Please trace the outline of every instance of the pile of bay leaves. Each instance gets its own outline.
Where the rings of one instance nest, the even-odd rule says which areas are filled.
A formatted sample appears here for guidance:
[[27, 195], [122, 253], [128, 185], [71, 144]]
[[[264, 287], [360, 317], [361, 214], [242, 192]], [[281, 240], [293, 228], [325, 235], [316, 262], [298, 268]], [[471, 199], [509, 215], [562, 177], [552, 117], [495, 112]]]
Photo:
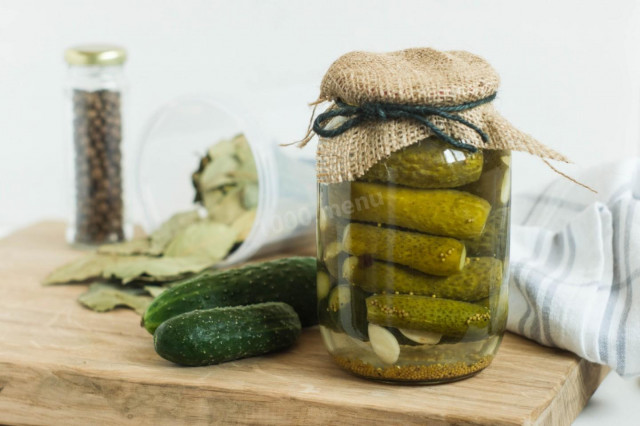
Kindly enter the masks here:
[[101, 246], [97, 250], [55, 270], [44, 281], [44, 285], [80, 282], [92, 282], [87, 292], [79, 296], [78, 301], [90, 309], [101, 312], [107, 311], [119, 306], [127, 306], [142, 314], [151, 301], [173, 282], [192, 274], [211, 268], [225, 257], [245, 240], [251, 229], [255, 218], [258, 199], [258, 181], [254, 159], [246, 138], [241, 134], [229, 140], [223, 140], [213, 145], [201, 159], [197, 171], [192, 174], [192, 181], [196, 193], [193, 210], [176, 213], [149, 236], [121, 243]]

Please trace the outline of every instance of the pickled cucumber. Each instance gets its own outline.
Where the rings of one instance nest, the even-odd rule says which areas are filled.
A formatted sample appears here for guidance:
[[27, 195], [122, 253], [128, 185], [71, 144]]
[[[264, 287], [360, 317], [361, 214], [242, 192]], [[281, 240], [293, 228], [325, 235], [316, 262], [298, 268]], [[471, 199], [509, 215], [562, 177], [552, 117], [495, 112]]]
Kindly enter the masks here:
[[323, 298], [327, 297], [331, 288], [331, 282], [329, 277], [326, 272], [321, 271], [317, 271], [317, 285], [316, 287], [318, 300], [325, 299]]
[[324, 246], [322, 255], [322, 259], [326, 268], [333, 277], [337, 277], [340, 263], [340, 254], [342, 253], [340, 244], [338, 241], [334, 241]]
[[479, 305], [491, 310], [494, 314], [490, 326], [491, 331], [495, 331], [504, 330], [508, 315], [508, 290], [504, 289], [501, 292], [500, 289], [496, 289], [490, 296], [476, 301], [473, 303]]
[[448, 336], [458, 337], [462, 336], [471, 337], [486, 334], [491, 318], [489, 309], [470, 303], [425, 296], [409, 295], [389, 295], [382, 294], [370, 296], [366, 299], [367, 311], [367, 319], [372, 323], [383, 326], [431, 331]]
[[331, 209], [352, 220], [386, 224], [436, 235], [464, 239], [476, 238], [481, 235], [491, 208], [490, 204], [478, 196], [455, 190], [432, 190], [416, 189], [360, 182], [352, 182], [349, 189], [341, 191], [332, 191], [329, 196], [330, 205], [339, 207]]
[[[509, 226], [510, 219], [508, 207], [500, 207], [492, 209], [488, 218], [482, 235], [476, 238], [464, 241], [467, 251], [470, 256], [488, 256], [495, 257], [499, 259], [505, 259], [507, 250]], [[502, 234], [507, 233], [507, 235]]]
[[511, 191], [511, 180], [510, 171], [511, 157], [509, 151], [493, 151], [485, 150], [485, 161], [483, 173], [478, 180], [462, 187], [460, 189], [476, 195], [486, 200], [493, 206], [501, 206], [509, 203]]
[[346, 284], [340, 284], [332, 289], [325, 303], [320, 302], [320, 309], [324, 309], [327, 312], [319, 312], [321, 318], [326, 318], [329, 324], [323, 323], [336, 331], [343, 332], [359, 340], [368, 341], [366, 314], [366, 297], [369, 295], [356, 287]]
[[347, 223], [347, 221], [338, 217], [331, 210], [328, 214], [325, 208], [320, 208], [318, 215], [318, 233], [322, 235], [326, 236], [330, 238], [340, 237], [344, 228]]
[[499, 150], [483, 149], [483, 171], [488, 171], [500, 166], [511, 164], [511, 154], [509, 150]]
[[451, 188], [463, 185], [477, 180], [482, 172], [483, 162], [483, 155], [481, 150], [474, 153], [452, 147], [435, 137], [430, 137], [392, 154], [389, 158], [379, 162], [370, 168], [361, 179], [365, 181], [390, 183], [418, 188]]
[[349, 257], [344, 261], [342, 271], [344, 279], [371, 293], [384, 291], [433, 296], [464, 301], [474, 301], [487, 297], [493, 288], [499, 288], [502, 281], [502, 264], [500, 260], [489, 257], [475, 258], [467, 258], [465, 267], [459, 273], [445, 277], [440, 277], [421, 273], [405, 267], [377, 261], [368, 262], [362, 262], [356, 257]]
[[351, 293], [350, 286], [343, 285], [339, 285], [332, 290], [329, 296], [328, 303], [328, 308], [330, 311], [337, 312], [341, 309], [343, 309], [351, 303]]
[[465, 266], [466, 253], [465, 246], [457, 240], [450, 238], [432, 236], [418, 233], [356, 223], [350, 223], [345, 229], [343, 239], [343, 250], [356, 256], [369, 255], [373, 258], [405, 265], [428, 274], [443, 276], [451, 275], [460, 271]]

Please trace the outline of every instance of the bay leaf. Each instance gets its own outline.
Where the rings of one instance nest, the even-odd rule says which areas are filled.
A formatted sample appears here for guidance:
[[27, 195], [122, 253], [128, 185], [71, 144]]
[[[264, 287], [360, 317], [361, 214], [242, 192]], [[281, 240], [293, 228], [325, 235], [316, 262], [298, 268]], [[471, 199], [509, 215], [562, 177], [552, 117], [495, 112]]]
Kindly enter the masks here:
[[207, 211], [209, 216], [211, 216], [211, 212], [215, 210], [224, 197], [226, 192], [219, 190], [214, 190], [210, 191], [204, 193], [202, 199], [203, 197], [202, 203]]
[[138, 238], [120, 243], [103, 245], [98, 248], [97, 252], [101, 254], [130, 255], [151, 254], [151, 243], [149, 238]]
[[207, 208], [209, 215], [212, 220], [226, 224], [230, 224], [245, 211], [242, 199], [242, 188], [236, 187], [225, 194], [219, 202], [210, 208]]
[[253, 227], [256, 215], [256, 209], [248, 210], [239, 216], [230, 226], [237, 232], [236, 242], [243, 242], [247, 237]]
[[87, 291], [79, 296], [77, 300], [86, 307], [97, 312], [106, 312], [122, 306], [131, 308], [139, 314], [143, 314], [146, 309], [154, 298], [146, 295], [147, 291], [143, 289], [133, 288], [123, 288], [119, 285], [115, 285], [102, 283], [94, 283], [89, 286]]
[[107, 265], [115, 263], [119, 260], [119, 256], [95, 254], [92, 253], [81, 257], [62, 266], [53, 271], [44, 279], [43, 284], [48, 285], [84, 281], [101, 276], [103, 270]]
[[257, 183], [252, 183], [245, 185], [242, 191], [242, 199], [243, 205], [245, 209], [252, 209], [257, 207], [259, 190]]
[[150, 241], [149, 254], [158, 255], [162, 254], [164, 250], [171, 240], [181, 231], [193, 223], [197, 222], [200, 218], [196, 209], [192, 211], [176, 213], [153, 232], [150, 237]]
[[211, 260], [205, 257], [160, 257], [130, 256], [125, 259], [131, 259], [127, 262], [118, 262], [106, 266], [103, 271], [103, 277], [109, 279], [113, 278], [121, 280], [123, 284], [128, 283], [137, 279], [150, 279], [156, 281], [168, 281], [180, 277], [185, 274], [199, 272], [213, 264]]
[[232, 143], [235, 145], [235, 156], [237, 157], [243, 168], [255, 168], [255, 163], [253, 153], [246, 137], [242, 134], [235, 136]]
[[253, 183], [257, 184], [258, 181], [257, 172], [254, 167], [254, 169], [250, 170], [239, 169], [228, 173], [227, 176], [231, 179], [238, 184], [244, 184]]
[[165, 291], [168, 287], [155, 285], [146, 285], [143, 287], [151, 296], [151, 297], [155, 298], [157, 297]]
[[227, 184], [234, 182], [224, 178], [226, 178], [227, 173], [228, 173], [238, 169], [239, 165], [238, 161], [231, 154], [214, 158], [212, 160], [205, 168], [199, 180], [199, 188], [201, 192], [204, 192], [218, 187], [225, 184], [224, 181], [227, 180]]
[[176, 236], [167, 247], [164, 255], [179, 258], [185, 256], [197, 257], [209, 259], [212, 264], [224, 258], [228, 254], [236, 239], [237, 231], [225, 224], [211, 221], [202, 221], [193, 224], [187, 227]]
[[238, 180], [230, 174], [222, 174], [207, 178], [210, 179], [201, 185], [201, 191], [204, 193], [208, 191], [223, 190], [227, 190], [228, 188], [237, 184]]
[[214, 144], [208, 149], [207, 154], [210, 159], [215, 158], [219, 156], [229, 155], [233, 155], [236, 150], [234, 143], [234, 139], [224, 140], [224, 139]]

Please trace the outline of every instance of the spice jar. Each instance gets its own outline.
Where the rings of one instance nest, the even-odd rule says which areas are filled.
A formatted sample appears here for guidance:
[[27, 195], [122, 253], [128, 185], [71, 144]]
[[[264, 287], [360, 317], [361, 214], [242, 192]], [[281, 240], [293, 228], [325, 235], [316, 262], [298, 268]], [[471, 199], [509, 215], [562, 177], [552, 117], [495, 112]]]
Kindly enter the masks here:
[[115, 46], [79, 46], [68, 49], [65, 53], [65, 59], [68, 64], [68, 75], [66, 89], [71, 115], [71, 125], [73, 149], [74, 183], [73, 213], [67, 233], [67, 240], [71, 243], [83, 245], [94, 245], [121, 241], [131, 237], [132, 227], [126, 220], [123, 190], [122, 145], [123, 131], [122, 122], [123, 97], [125, 86], [123, 67], [126, 57], [125, 49]]
[[332, 64], [322, 83], [319, 101], [333, 102], [313, 123], [313, 132], [319, 136], [317, 159], [318, 199], [318, 291], [320, 328], [327, 350], [339, 366], [361, 377], [401, 383], [439, 383], [471, 377], [492, 363], [506, 326], [508, 296], [509, 230], [511, 180], [511, 150], [518, 149], [546, 158], [564, 159], [529, 136], [517, 130], [496, 112], [491, 102], [495, 98], [500, 78], [485, 60], [466, 52], [441, 52], [431, 49], [413, 49], [385, 54], [356, 52], [345, 55]]

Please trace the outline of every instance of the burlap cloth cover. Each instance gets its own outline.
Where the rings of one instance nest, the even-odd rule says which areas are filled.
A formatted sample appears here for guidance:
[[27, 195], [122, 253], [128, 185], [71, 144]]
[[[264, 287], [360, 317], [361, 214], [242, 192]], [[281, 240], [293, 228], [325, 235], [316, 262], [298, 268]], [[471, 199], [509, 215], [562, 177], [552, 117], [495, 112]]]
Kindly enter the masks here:
[[[415, 48], [391, 53], [352, 52], [342, 56], [332, 64], [323, 79], [319, 98], [316, 103], [339, 100], [350, 105], [379, 102], [414, 105], [445, 106], [457, 105], [484, 98], [498, 91], [499, 77], [495, 70], [483, 59], [466, 51], [454, 51], [442, 52], [429, 48]], [[429, 128], [412, 119], [395, 119], [380, 121], [367, 121], [335, 137], [319, 139], [317, 155], [317, 181], [324, 183], [334, 183], [353, 180], [363, 175], [369, 168], [395, 151], [415, 143], [433, 134]], [[528, 152], [539, 157], [568, 162], [564, 156], [545, 146], [529, 135], [518, 130], [500, 115], [492, 104], [488, 103], [457, 114], [480, 127], [489, 137], [488, 143], [484, 143], [478, 133], [463, 124], [437, 116], [430, 118], [433, 123], [454, 138], [483, 149], [504, 149]]]

